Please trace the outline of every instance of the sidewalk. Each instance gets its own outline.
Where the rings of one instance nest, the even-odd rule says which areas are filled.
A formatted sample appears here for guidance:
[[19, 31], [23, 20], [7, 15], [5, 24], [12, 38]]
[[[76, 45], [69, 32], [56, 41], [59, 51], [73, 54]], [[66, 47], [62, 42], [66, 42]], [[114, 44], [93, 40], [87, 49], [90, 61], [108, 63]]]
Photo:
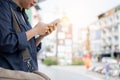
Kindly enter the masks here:
[[[84, 75], [88, 77], [90, 77], [96, 80], [106, 80], [105, 77], [106, 76], [95, 72], [94, 72], [86, 70], [84, 66], [52, 66], [50, 67], [60, 69], [72, 72], [77, 73]], [[120, 79], [113, 77], [111, 77], [107, 80], [120, 80]]]

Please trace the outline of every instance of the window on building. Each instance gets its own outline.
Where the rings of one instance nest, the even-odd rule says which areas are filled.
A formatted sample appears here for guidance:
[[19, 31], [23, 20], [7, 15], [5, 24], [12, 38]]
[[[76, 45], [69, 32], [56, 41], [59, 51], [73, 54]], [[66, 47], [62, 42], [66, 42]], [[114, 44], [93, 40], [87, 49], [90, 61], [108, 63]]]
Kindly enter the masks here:
[[114, 32], [118, 32], [118, 24], [114, 26]]
[[115, 41], [119, 41], [117, 40], [119, 39], [117, 35], [115, 36], [114, 37]]
[[116, 15], [116, 19], [119, 20], [119, 15]]

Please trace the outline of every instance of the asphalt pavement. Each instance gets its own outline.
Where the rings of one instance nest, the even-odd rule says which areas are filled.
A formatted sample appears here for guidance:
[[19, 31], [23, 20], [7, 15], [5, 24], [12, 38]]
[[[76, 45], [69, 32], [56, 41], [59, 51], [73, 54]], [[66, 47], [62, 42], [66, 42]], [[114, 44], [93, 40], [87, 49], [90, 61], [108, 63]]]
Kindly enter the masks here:
[[[70, 65], [69, 66], [63, 66], [63, 65], [62, 66], [59, 65], [59, 66], [50, 66], [48, 67], [40, 63], [39, 63], [40, 67], [39, 68], [41, 68], [41, 65], [42, 67], [46, 67], [46, 69], [49, 69], [46, 71], [47, 72], [47, 74], [52, 75], [52, 73], [51, 73], [51, 69], [56, 69], [54, 70], [55, 71], [55, 74], [57, 72], [57, 73], [62, 73], [63, 74], [62, 72], [58, 72], [58, 71], [65, 71], [64, 73], [68, 72], [73, 73], [77, 75], [78, 74], [86, 77], [92, 78], [90, 80], [106, 80], [105, 75], [95, 72], [86, 69], [85, 66], [70, 66]], [[108, 80], [120, 80], [119, 78], [116, 78], [116, 77], [111, 77]], [[84, 78], [84, 79], [79, 79], [79, 80], [88, 80]], [[66, 80], [70, 80], [70, 79], [66, 79]], [[56, 76], [59, 77], [59, 76]], [[76, 74], [76, 73], [78, 73]], [[68, 76], [66, 75], [66, 76]], [[53, 71], [53, 70], [52, 71]], [[49, 71], [50, 71], [50, 72]], [[71, 80], [72, 80], [72, 79]]]
[[[52, 68], [59, 69], [72, 72], [75, 73], [81, 74], [86, 76], [89, 77], [90, 77], [96, 80], [106, 80], [105, 75], [95, 72], [91, 71], [86, 69], [85, 66], [51, 66]], [[118, 77], [111, 77], [107, 80], [120, 80]]]

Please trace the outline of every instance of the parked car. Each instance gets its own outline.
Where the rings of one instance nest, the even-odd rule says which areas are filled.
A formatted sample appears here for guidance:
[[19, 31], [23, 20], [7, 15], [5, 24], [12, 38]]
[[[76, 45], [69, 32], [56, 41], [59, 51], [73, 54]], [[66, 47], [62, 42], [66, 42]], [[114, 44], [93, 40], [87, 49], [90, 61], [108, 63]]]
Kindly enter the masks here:
[[103, 57], [102, 60], [103, 63], [107, 63], [105, 62], [110, 63], [117, 63], [117, 60], [114, 59], [110, 57]]

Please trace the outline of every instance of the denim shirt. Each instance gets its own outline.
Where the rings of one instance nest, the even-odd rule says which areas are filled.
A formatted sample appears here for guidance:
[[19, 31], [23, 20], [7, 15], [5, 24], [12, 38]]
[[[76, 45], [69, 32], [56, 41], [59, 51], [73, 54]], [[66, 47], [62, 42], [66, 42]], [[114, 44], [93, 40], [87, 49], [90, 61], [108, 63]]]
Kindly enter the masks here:
[[[8, 1], [6, 0], [0, 0], [0, 67], [6, 68], [8, 69], [15, 70], [28, 71], [28, 69], [27, 65], [23, 62], [23, 58], [21, 53], [19, 52], [22, 50], [28, 48], [29, 52], [30, 55], [32, 60], [31, 63], [34, 69], [37, 70], [38, 70], [37, 57], [37, 50], [40, 50], [41, 48], [41, 43], [37, 48], [35, 44], [36, 42], [36, 41], [35, 37], [34, 37], [28, 41], [27, 40], [26, 34], [25, 33], [26, 31], [31, 29], [31, 25], [29, 24], [27, 15], [26, 14], [24, 9], [22, 10], [21, 11], [20, 7], [11, 0], [10, 1], [9, 4], [8, 5]], [[17, 34], [13, 28], [13, 21], [11, 12], [10, 7], [9, 5], [10, 4], [11, 5], [14, 11], [15, 11], [21, 26], [22, 32], [17, 32]], [[21, 15], [23, 15], [25, 19], [25, 21], [23, 20]]]

